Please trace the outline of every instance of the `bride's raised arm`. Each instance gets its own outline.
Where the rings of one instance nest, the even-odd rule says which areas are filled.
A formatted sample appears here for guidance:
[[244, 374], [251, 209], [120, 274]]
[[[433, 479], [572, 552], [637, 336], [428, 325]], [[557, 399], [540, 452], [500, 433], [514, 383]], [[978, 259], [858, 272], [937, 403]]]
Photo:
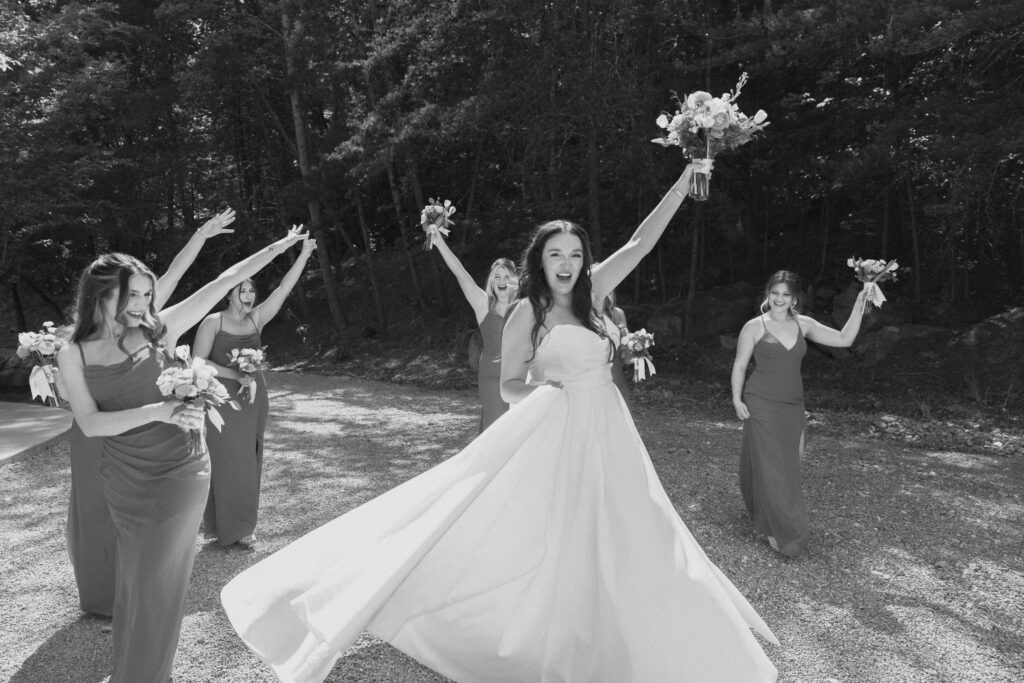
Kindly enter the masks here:
[[695, 169], [709, 169], [704, 165], [709, 162], [701, 161], [688, 164], [679, 178], [652, 211], [644, 220], [624, 246], [592, 269], [592, 293], [594, 302], [603, 302], [606, 296], [611, 293], [653, 248], [687, 195], [690, 184], [690, 178]]

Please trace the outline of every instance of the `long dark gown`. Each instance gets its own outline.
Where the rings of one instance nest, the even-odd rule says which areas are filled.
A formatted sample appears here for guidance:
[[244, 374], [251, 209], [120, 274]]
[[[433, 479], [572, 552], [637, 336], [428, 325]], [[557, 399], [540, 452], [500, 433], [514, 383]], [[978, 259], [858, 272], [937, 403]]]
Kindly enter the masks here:
[[489, 311], [479, 326], [483, 341], [478, 370], [478, 390], [482, 408], [480, 426], [481, 433], [509, 409], [509, 404], [502, 400], [500, 393], [500, 358], [504, 317], [493, 311]]
[[74, 571], [81, 607], [85, 612], [106, 616], [113, 615], [116, 556], [116, 533], [104, 493], [100, 469], [102, 446], [102, 438], [89, 438], [84, 435], [77, 423], [73, 421], [70, 433], [69, 446], [71, 469], [71, 482], [66, 536], [69, 558]]
[[788, 349], [766, 330], [752, 352], [757, 366], [744, 386], [743, 397], [751, 416], [744, 422], [739, 475], [742, 495], [756, 531], [774, 537], [781, 553], [795, 557], [803, 551], [808, 541], [809, 521], [802, 490], [800, 445], [805, 425], [801, 365], [807, 346], [801, 330], [793, 347]]
[[[210, 492], [204, 516], [204, 526], [207, 533], [217, 536], [219, 546], [229, 546], [253, 534], [257, 523], [263, 458], [263, 441], [269, 408], [266, 381], [260, 372], [253, 387], [254, 401], [239, 397], [240, 383], [231, 379], [219, 378], [230, 394], [240, 405], [238, 412], [224, 405], [218, 411], [225, 421], [221, 431], [207, 423], [207, 442], [210, 453], [212, 471]], [[210, 360], [227, 368], [230, 363], [232, 349], [261, 348], [262, 344], [258, 329], [253, 321], [253, 331], [246, 334], [234, 334], [218, 329], [210, 354]]]
[[[166, 682], [171, 673], [182, 621], [195, 553], [196, 538], [209, 486], [209, 458], [205, 451], [190, 455], [184, 430], [165, 422], [151, 422], [118, 435], [103, 438], [100, 471], [105, 495], [116, 532], [117, 559], [113, 622], [114, 671], [110, 683]], [[109, 365], [88, 365], [83, 357], [85, 381], [101, 412], [125, 410], [164, 401], [155, 382], [163, 367], [163, 359], [157, 348], [145, 347], [120, 363]]]

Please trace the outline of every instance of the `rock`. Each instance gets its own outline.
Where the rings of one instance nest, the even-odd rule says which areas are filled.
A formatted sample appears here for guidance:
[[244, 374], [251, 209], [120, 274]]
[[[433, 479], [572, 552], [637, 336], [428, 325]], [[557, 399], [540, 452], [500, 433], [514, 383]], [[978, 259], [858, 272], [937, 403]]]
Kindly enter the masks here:
[[944, 360], [947, 375], [962, 386], [966, 386], [973, 398], [984, 400], [1000, 396], [1008, 398], [1018, 393], [1024, 381], [1024, 307], [1017, 307], [970, 326], [959, 333], [947, 344]]
[[[880, 309], [869, 303], [863, 318], [861, 328], [861, 334], [881, 329], [888, 326], [899, 326], [905, 322], [904, 316], [899, 312], [899, 308], [894, 300], [890, 298]], [[863, 284], [855, 281], [842, 292], [835, 297], [832, 315], [832, 322], [837, 329], [841, 329], [847, 322], [859, 292], [863, 289]]]
[[678, 315], [659, 315], [649, 319], [645, 325], [646, 329], [654, 335], [655, 344], [660, 347], [668, 347], [677, 346], [682, 343], [682, 329], [683, 321]]
[[852, 348], [853, 353], [866, 362], [877, 362], [887, 357], [895, 347], [909, 340], [933, 339], [938, 342], [949, 336], [951, 332], [944, 328], [925, 325], [905, 324], [885, 327], [878, 331], [860, 335]]
[[9, 387], [19, 387], [28, 388], [29, 377], [31, 370], [29, 367], [16, 367], [0, 371], [0, 386]]

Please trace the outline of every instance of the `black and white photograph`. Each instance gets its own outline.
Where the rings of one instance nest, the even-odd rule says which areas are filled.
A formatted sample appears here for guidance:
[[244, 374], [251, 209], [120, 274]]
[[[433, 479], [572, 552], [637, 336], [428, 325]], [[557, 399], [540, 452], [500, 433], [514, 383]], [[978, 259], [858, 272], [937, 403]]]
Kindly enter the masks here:
[[0, 680], [19, 683], [1009, 683], [1024, 680], [1024, 70], [1024, 0], [146, 0], [0, 0]]

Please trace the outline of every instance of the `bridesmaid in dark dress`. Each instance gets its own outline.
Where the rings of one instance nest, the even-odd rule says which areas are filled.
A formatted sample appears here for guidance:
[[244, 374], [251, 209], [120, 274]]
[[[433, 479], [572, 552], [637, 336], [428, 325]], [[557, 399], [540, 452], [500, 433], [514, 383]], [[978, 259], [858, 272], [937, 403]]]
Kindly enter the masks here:
[[485, 290], [479, 287], [443, 239], [439, 237], [435, 243], [449, 269], [454, 274], [465, 297], [473, 309], [483, 341], [478, 370], [478, 390], [482, 408], [479, 432], [483, 431], [508, 410], [509, 406], [500, 396], [500, 358], [502, 331], [506, 315], [516, 296], [518, 280], [515, 266], [511, 260], [504, 258], [497, 259], [490, 267]]
[[[798, 275], [788, 271], [778, 271], [768, 281], [760, 315], [745, 324], [740, 334], [731, 379], [733, 401], [737, 416], [744, 422], [739, 473], [742, 496], [756, 531], [765, 535], [772, 549], [794, 558], [806, 548], [809, 535], [809, 521], [801, 483], [801, 467], [805, 424], [801, 366], [807, 339], [826, 346], [850, 347], [859, 332], [866, 299], [865, 292], [861, 292], [841, 332], [798, 313], [802, 292]], [[755, 370], [745, 382], [746, 372], [751, 356], [756, 360]]]
[[301, 253], [276, 289], [259, 305], [255, 304], [257, 293], [251, 280], [246, 280], [231, 290], [226, 310], [207, 316], [201, 324], [195, 338], [194, 355], [208, 360], [218, 371], [218, 377], [242, 409], [220, 411], [225, 423], [220, 431], [207, 427], [207, 441], [212, 467], [210, 492], [204, 516], [204, 527], [208, 536], [216, 537], [220, 547], [235, 544], [251, 545], [255, 540], [263, 457], [263, 440], [269, 406], [265, 377], [259, 372], [250, 390], [253, 401], [240, 395], [242, 373], [229, 365], [233, 349], [262, 349], [261, 331], [276, 315], [298, 280], [316, 245], [315, 239], [307, 239], [303, 244]]
[[85, 437], [102, 437], [100, 473], [104, 493], [116, 535], [116, 559], [113, 622], [114, 669], [110, 683], [165, 682], [171, 674], [193, 562], [196, 537], [209, 486], [209, 461], [207, 452], [189, 453], [184, 430], [199, 428], [205, 417], [202, 410], [173, 400], [165, 400], [154, 382], [165, 365], [164, 349], [169, 348], [236, 284], [252, 276], [290, 245], [306, 237], [295, 228], [286, 237], [232, 267], [184, 301], [158, 314], [153, 303], [156, 277], [134, 257], [118, 254], [102, 255], [85, 270], [79, 284], [75, 333], [57, 359], [74, 416]]
[[[113, 614], [115, 572], [115, 529], [103, 491], [100, 473], [100, 458], [102, 438], [85, 436], [77, 422], [73, 421], [68, 442], [71, 468], [71, 482], [66, 536], [69, 556], [75, 575], [82, 611], [109, 617]], [[229, 234], [235, 231], [226, 228], [235, 220], [234, 210], [227, 209], [202, 225], [173, 260], [167, 271], [157, 282], [153, 298], [155, 311], [161, 310], [172, 294], [180, 279], [194, 261], [207, 239], [222, 234]]]

